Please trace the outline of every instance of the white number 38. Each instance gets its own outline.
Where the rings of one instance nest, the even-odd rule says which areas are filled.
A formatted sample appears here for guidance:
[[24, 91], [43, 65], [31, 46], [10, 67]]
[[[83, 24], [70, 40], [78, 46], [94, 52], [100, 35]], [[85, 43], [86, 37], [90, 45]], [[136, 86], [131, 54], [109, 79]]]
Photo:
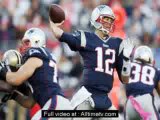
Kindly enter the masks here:
[[129, 83], [135, 83], [140, 81], [144, 84], [151, 85], [155, 84], [154, 83], [155, 69], [153, 67], [149, 66], [143, 66], [139, 64], [135, 63], [132, 63], [131, 66], [132, 70], [131, 71], [131, 76], [129, 80]]

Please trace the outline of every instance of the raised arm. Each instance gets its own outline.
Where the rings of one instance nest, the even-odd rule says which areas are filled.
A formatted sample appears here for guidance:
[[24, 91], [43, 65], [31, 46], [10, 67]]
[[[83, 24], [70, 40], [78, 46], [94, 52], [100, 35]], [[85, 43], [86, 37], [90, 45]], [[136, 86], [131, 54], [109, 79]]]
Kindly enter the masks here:
[[50, 20], [50, 25], [53, 33], [58, 40], [62, 35], [64, 31], [59, 27], [59, 26], [63, 24], [64, 21], [61, 21], [63, 22], [56, 24], [58, 23], [53, 23], [50, 19], [49, 22]]
[[131, 69], [131, 59], [130, 61], [132, 53], [136, 46], [136, 45], [133, 40], [132, 40], [128, 38], [128, 39], [123, 40], [120, 45], [119, 49], [119, 53], [120, 59], [118, 60], [122, 62], [119, 62], [123, 64], [117, 64], [120, 65], [121, 69], [121, 72], [118, 73], [121, 74], [121, 81], [124, 83], [128, 83], [129, 81]]
[[60, 42], [64, 42], [68, 44], [71, 49], [72, 50], [76, 51], [82, 49], [80, 48], [85, 47], [86, 41], [86, 37], [84, 32], [82, 31], [75, 31], [74, 33], [70, 33], [64, 32], [59, 26], [63, 23], [58, 24], [54, 23], [51, 21], [50, 20], [50, 25], [53, 32], [53, 33]]

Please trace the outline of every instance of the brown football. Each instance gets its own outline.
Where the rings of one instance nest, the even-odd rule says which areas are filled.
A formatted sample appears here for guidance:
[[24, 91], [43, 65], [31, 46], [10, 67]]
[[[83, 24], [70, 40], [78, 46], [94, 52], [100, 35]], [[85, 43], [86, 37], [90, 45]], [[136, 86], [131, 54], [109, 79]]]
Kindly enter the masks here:
[[56, 4], [51, 4], [49, 10], [49, 16], [52, 22], [57, 23], [61, 23], [64, 19], [65, 21], [65, 13], [63, 9], [61, 8], [62, 7]]

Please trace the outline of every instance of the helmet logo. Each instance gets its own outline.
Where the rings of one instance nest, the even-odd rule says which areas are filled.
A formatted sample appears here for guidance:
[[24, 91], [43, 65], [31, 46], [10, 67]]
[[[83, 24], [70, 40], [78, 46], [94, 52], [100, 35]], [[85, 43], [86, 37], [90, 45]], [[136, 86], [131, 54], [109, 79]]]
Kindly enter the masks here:
[[34, 31], [35, 30], [30, 30], [28, 34], [32, 34]]
[[102, 6], [98, 6], [98, 9], [101, 11], [105, 6], [106, 5], [100, 5]]

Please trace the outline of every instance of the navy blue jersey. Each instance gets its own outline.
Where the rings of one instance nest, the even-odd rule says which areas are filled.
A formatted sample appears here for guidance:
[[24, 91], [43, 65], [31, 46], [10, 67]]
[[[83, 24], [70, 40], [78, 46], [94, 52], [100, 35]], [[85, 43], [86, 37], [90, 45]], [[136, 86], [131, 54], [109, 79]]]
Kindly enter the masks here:
[[28, 80], [31, 85], [33, 89], [33, 96], [37, 103], [39, 103], [42, 108], [45, 103], [46, 103], [48, 99], [52, 98], [53, 95], [62, 94], [61, 88], [60, 87], [57, 83], [57, 71], [56, 64], [55, 60], [54, 60], [52, 55], [46, 50], [48, 49], [42, 48], [31, 48], [24, 54], [23, 59], [25, 63], [29, 58], [34, 57], [41, 59], [43, 61], [43, 65], [35, 70], [34, 74], [28, 79]]
[[132, 62], [131, 65], [131, 73], [130, 77], [129, 82], [130, 83], [126, 84], [126, 92], [127, 96], [133, 95], [134, 96], [138, 95], [149, 94], [147, 93], [151, 94], [153, 93], [153, 89], [155, 88], [158, 83], [158, 82], [160, 79], [160, 73], [155, 67], [144, 64], [139, 63], [135, 62]]
[[83, 77], [83, 83], [82, 85], [86, 87], [88, 91], [90, 91], [92, 93], [99, 94], [103, 93], [104, 94], [108, 93], [111, 89], [113, 84], [113, 76], [114, 68], [116, 68], [119, 74], [120, 75], [122, 64], [122, 54], [119, 55], [119, 51], [120, 43], [123, 41], [119, 38], [109, 37], [109, 38], [105, 40], [102, 40], [94, 33], [79, 31], [78, 31], [73, 34], [65, 33], [63, 33], [60, 39], [61, 42], [66, 42], [72, 50], [76, 51], [80, 51], [79, 52], [83, 59], [84, 64]]

